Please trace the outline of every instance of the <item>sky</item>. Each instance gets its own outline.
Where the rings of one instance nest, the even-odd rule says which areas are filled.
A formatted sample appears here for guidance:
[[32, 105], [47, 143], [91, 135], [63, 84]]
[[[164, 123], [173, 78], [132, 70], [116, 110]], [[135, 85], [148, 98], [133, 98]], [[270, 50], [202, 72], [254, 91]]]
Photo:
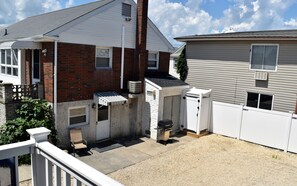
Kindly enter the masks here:
[[[297, 0], [149, 0], [149, 16], [159, 29], [174, 46], [181, 45], [173, 38], [180, 36], [199, 34], [219, 33], [241, 31], [264, 30], [287, 29], [297, 29]], [[0, 0], [0, 27], [7, 26], [30, 16], [65, 8], [87, 3], [95, 1], [96, 0]]]

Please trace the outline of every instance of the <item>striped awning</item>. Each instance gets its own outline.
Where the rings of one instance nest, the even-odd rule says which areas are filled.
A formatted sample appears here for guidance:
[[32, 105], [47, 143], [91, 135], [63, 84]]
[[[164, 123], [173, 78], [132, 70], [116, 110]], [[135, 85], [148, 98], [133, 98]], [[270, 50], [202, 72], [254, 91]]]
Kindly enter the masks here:
[[0, 49], [40, 49], [42, 48], [40, 43], [31, 41], [9, 41], [11, 42], [6, 42], [0, 43]]
[[101, 105], [108, 106], [108, 105], [112, 105], [125, 104], [127, 101], [128, 100], [124, 97], [120, 95], [115, 92], [97, 92], [99, 93], [94, 93], [94, 101]]

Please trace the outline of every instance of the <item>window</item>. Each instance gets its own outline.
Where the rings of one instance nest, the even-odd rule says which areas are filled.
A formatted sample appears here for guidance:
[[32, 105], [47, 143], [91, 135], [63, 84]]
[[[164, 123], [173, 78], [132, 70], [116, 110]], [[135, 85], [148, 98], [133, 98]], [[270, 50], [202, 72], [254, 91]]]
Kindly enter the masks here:
[[246, 106], [257, 108], [269, 110], [272, 110], [273, 100], [273, 96], [271, 95], [262, 94], [258, 93], [254, 93], [248, 92], [247, 95], [247, 99]]
[[158, 59], [159, 61], [158, 57], [159, 58], [158, 52], [149, 52], [148, 57], [148, 69], [158, 69], [159, 64]]
[[87, 107], [77, 107], [75, 108], [69, 108], [69, 125], [86, 124], [88, 123], [88, 114]]
[[33, 79], [40, 79], [40, 50], [33, 50], [32, 61], [33, 59], [32, 66], [33, 70], [32, 71], [33, 75]]
[[178, 58], [173, 58], [174, 62], [173, 67], [175, 70], [177, 68]]
[[274, 44], [266, 45], [257, 44], [253, 44], [252, 46], [251, 53], [251, 64], [250, 68], [254, 70], [262, 70], [275, 71], [277, 66], [278, 52], [278, 45]]
[[1, 49], [0, 52], [0, 56], [1, 63], [0, 61], [1, 70], [1, 74], [11, 75], [16, 76], [18, 76], [18, 50], [14, 49], [13, 50], [9, 49]]
[[108, 120], [109, 112], [108, 113], [109, 109], [108, 111], [108, 106], [104, 106], [98, 105], [98, 119], [97, 117], [98, 121], [103, 121]]
[[101, 48], [97, 47], [96, 50], [96, 58], [95, 67], [99, 69], [102, 68], [111, 68], [112, 54], [112, 49], [110, 48]]
[[122, 3], [122, 16], [131, 17], [131, 5], [130, 4]]

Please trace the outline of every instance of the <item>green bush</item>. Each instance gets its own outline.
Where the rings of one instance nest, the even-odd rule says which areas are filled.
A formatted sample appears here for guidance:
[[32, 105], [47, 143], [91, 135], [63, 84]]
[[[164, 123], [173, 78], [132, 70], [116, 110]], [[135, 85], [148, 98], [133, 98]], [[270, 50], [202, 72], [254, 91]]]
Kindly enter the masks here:
[[184, 48], [177, 60], [177, 72], [180, 76], [180, 79], [183, 81], [185, 81], [187, 77], [188, 73], [188, 67], [186, 57], [186, 47], [184, 47]]
[[[54, 115], [51, 107], [46, 101], [38, 99], [25, 98], [22, 102], [22, 104], [20, 108], [16, 110], [17, 118], [9, 121], [0, 127], [0, 145], [8, 144], [28, 140], [30, 136], [26, 131], [27, 129], [41, 127], [45, 127], [52, 131], [49, 137], [53, 144], [56, 144], [57, 140], [57, 132], [55, 128], [54, 119]], [[30, 163], [28, 162], [19, 162], [22, 163]]]

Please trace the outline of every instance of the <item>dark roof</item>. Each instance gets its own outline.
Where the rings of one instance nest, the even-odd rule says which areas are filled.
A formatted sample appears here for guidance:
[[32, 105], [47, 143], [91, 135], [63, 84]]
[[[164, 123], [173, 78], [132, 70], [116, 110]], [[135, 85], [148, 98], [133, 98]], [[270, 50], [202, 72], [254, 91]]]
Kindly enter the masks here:
[[0, 30], [0, 41], [12, 40], [29, 37], [39, 35], [44, 35], [56, 29], [89, 13], [115, 0], [101, 0], [95, 2], [82, 5], [51, 12], [35, 16], [29, 17], [6, 28], [8, 34], [4, 36], [4, 29]]
[[224, 33], [212, 34], [198, 35], [194, 35], [178, 37], [175, 38], [176, 40], [181, 41], [202, 40], [223, 39], [267, 39], [271, 38], [271, 39], [275, 38], [280, 39], [288, 39], [292, 38], [297, 39], [297, 29], [293, 29], [295, 30], [276, 30], [256, 31], [240, 32]]
[[168, 74], [156, 74], [150, 73], [152, 74], [146, 74], [146, 76], [145, 78], [152, 82], [161, 87], [170, 87], [183, 86], [188, 85], [188, 84]]

